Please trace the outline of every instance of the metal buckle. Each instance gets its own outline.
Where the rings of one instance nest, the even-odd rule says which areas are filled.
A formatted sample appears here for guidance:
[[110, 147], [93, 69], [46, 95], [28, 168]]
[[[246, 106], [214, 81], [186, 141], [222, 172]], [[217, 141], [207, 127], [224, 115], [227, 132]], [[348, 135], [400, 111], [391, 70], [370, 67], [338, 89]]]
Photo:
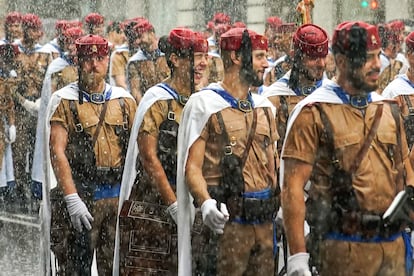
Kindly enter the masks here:
[[232, 146], [228, 145], [224, 147], [224, 155], [231, 155], [233, 153], [232, 150]]
[[252, 103], [251, 105], [250, 101], [246, 100], [239, 100], [238, 102], [238, 106], [239, 110], [240, 110], [246, 113], [252, 111]]
[[176, 117], [175, 118], [175, 113], [173, 111], [169, 111], [167, 115], [167, 119], [173, 121], [174, 121]]
[[354, 96], [351, 96], [350, 99], [350, 105], [356, 108], [362, 109], [367, 107], [369, 103], [367, 97], [365, 96], [358, 95]]
[[124, 116], [123, 126], [123, 130], [128, 130], [128, 121], [127, 116]]
[[180, 104], [184, 106], [187, 102], [189, 98], [188, 96], [182, 95], [178, 95], [178, 100]]
[[75, 132], [79, 132], [78, 133], [83, 131], [83, 126], [79, 123], [75, 125]]
[[111, 169], [111, 167], [97, 167], [97, 169], [96, 167], [97, 171], [105, 172], [109, 172]]
[[104, 94], [100, 93], [92, 93], [94, 94], [90, 94], [90, 101], [93, 103], [97, 104], [101, 104], [105, 102], [105, 98]]
[[317, 86], [313, 85], [309, 86], [303, 86], [301, 89], [301, 91], [302, 95], [307, 96], [311, 94], [312, 92], [316, 90]]

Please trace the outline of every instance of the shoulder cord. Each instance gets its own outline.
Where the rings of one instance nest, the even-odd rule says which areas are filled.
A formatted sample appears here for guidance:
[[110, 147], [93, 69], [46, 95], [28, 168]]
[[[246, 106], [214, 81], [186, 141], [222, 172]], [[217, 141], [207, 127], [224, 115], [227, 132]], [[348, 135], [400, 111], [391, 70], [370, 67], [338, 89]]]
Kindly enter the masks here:
[[[403, 99], [404, 99], [407, 105], [410, 116], [412, 114], [414, 114], [414, 109], [412, 105], [412, 103], [410, 99], [409, 95], [403, 95]], [[391, 107], [393, 108], [394, 105], [392, 103]]]
[[[399, 144], [399, 150], [397, 150], [396, 159], [397, 169], [397, 173], [398, 172], [396, 180], [397, 187], [397, 191], [399, 191], [403, 190], [406, 184], [406, 178], [404, 166], [403, 161], [401, 134], [400, 132], [401, 128], [401, 121], [400, 110], [396, 103], [391, 103], [391, 107], [392, 115], [394, 119], [396, 124], [397, 136], [397, 148]], [[400, 179], [403, 179], [402, 188], [400, 184], [400, 183]]]

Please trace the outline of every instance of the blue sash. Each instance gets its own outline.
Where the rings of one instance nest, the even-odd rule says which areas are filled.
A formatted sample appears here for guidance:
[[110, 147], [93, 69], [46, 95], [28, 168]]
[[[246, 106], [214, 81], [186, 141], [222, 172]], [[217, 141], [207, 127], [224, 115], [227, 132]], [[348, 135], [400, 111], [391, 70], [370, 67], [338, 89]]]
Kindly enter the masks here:
[[111, 184], [102, 184], [96, 185], [95, 191], [94, 194], [94, 198], [95, 202], [96, 200], [112, 198], [119, 197], [121, 185], [122, 184], [118, 183], [113, 185]]

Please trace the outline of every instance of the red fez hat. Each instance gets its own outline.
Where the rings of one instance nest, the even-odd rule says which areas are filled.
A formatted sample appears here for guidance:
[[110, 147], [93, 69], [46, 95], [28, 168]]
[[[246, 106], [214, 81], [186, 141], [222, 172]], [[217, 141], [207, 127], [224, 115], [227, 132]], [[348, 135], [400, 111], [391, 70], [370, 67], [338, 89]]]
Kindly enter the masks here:
[[109, 53], [109, 48], [107, 40], [100, 36], [96, 35], [88, 35], [79, 38], [75, 41], [78, 57], [82, 57], [103, 56], [107, 56]]
[[367, 37], [366, 38], [366, 50], [368, 51], [375, 50], [381, 48], [381, 42], [378, 31], [378, 28], [374, 25], [369, 24], [362, 21], [351, 21], [347, 22], [344, 22], [338, 25], [334, 31], [332, 42], [332, 47], [337, 47], [343, 52], [349, 51], [350, 41], [350, 37], [349, 39], [351, 28], [354, 26], [362, 28], [366, 30]]
[[87, 15], [84, 20], [85, 20], [86, 23], [90, 25], [99, 25], [104, 24], [104, 17], [98, 13], [91, 13]]
[[293, 44], [295, 49], [299, 49], [301, 52], [311, 57], [325, 57], [328, 53], [328, 36], [325, 30], [318, 26], [313, 24], [305, 24], [300, 26], [294, 34], [293, 39]]
[[414, 51], [414, 31], [410, 33], [409, 33], [405, 40], [406, 46], [408, 51], [409, 50]]
[[231, 23], [231, 19], [230, 16], [224, 13], [216, 13], [213, 18], [213, 22], [216, 24], [229, 24]]
[[66, 20], [60, 20], [56, 21], [55, 25], [55, 29], [57, 33], [63, 33], [68, 27], [68, 23], [70, 23]]
[[219, 24], [215, 25], [214, 30], [217, 36], [218, 37], [222, 35], [224, 33], [231, 29], [232, 27], [231, 25], [226, 23], [227, 24]]
[[247, 27], [246, 24], [240, 21], [237, 21], [233, 23], [232, 28], [245, 28]]
[[141, 36], [145, 33], [147, 32], [154, 31], [154, 27], [153, 26], [148, 20], [144, 19], [142, 20], [140, 20], [137, 24], [133, 26], [133, 29], [136, 35]]
[[266, 25], [271, 28], [275, 28], [282, 24], [283, 23], [282, 19], [276, 16], [273, 16], [266, 19]]
[[0, 45], [0, 55], [1, 57], [5, 57], [7, 56], [10, 58], [12, 58], [18, 55], [19, 55], [20, 51], [19, 52], [18, 45], [16, 44], [6, 43]]
[[399, 32], [404, 31], [405, 27], [405, 25], [403, 21], [399, 20], [394, 20], [396, 21], [389, 22], [388, 25], [389, 26], [391, 30]]
[[[233, 28], [220, 36], [220, 46], [221, 50], [235, 51], [239, 50], [241, 46], [243, 33], [247, 28]], [[267, 38], [251, 30], [247, 29], [252, 43], [252, 50], [268, 50], [268, 42]]]
[[174, 48], [178, 50], [188, 50], [192, 48], [194, 52], [201, 52], [208, 53], [208, 43], [206, 39], [199, 33], [191, 30], [187, 28], [176, 28], [171, 30], [168, 37], [168, 43]]
[[12, 12], [8, 13], [5, 19], [5, 23], [6, 25], [8, 24], [21, 23], [22, 21], [22, 17], [23, 17], [21, 13], [14, 11], [16, 12]]
[[[381, 36], [381, 32], [379, 30], [381, 40], [382, 41], [386, 40], [395, 44], [396, 44], [403, 41], [400, 40], [400, 31], [391, 26], [391, 24], [387, 24], [382, 26], [384, 28], [384, 32], [382, 35], [384, 36]], [[377, 28], [379, 29], [379, 27]]]
[[42, 28], [42, 23], [39, 17], [35, 14], [24, 14], [22, 20], [22, 27], [25, 28]]
[[64, 31], [63, 35], [66, 43], [71, 42], [72, 42], [81, 37], [84, 35], [82, 28], [76, 27], [71, 27], [73, 28], [68, 28], [68, 29]]
[[277, 33], [292, 33], [296, 31], [297, 29], [297, 27], [295, 23], [283, 23], [274, 27], [274, 31]]
[[72, 28], [82, 28], [82, 24], [83, 25], [81, 21], [77, 20], [72, 20], [74, 21], [68, 21], [67, 24], [67, 29]]

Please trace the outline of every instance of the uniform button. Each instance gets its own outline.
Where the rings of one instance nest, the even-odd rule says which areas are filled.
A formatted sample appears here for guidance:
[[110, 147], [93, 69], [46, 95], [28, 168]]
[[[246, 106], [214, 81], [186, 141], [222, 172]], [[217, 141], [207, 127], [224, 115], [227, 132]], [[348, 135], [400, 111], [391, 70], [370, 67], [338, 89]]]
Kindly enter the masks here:
[[104, 138], [106, 137], [101, 137], [102, 140], [106, 139]]
[[87, 127], [89, 124], [87, 121], [86, 123]]
[[106, 150], [105, 152], [104, 150], [104, 154], [107, 154]]

